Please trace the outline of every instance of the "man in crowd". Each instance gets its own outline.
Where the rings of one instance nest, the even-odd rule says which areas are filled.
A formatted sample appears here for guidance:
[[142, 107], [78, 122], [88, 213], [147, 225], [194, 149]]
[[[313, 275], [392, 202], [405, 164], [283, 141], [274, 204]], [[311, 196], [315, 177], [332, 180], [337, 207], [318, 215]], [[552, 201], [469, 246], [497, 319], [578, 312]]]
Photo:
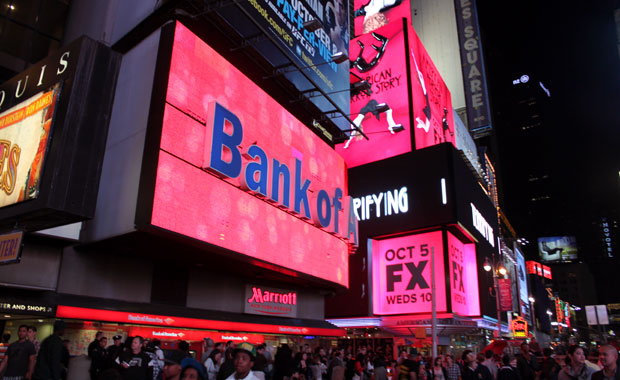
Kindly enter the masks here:
[[119, 368], [119, 364], [115, 361], [120, 354], [122, 350], [122, 335], [115, 335], [113, 338], [113, 344], [106, 348], [106, 355], [108, 359], [108, 368]]
[[492, 375], [493, 379], [497, 379], [498, 367], [498, 366], [493, 357], [493, 355], [494, 355], [492, 350], [487, 350], [484, 355], [485, 355], [485, 360], [481, 363], [488, 368]]
[[99, 331], [98, 331], [95, 336], [95, 338], [89, 345], [87, 350], [88, 356], [92, 361], [92, 356], [91, 354], [93, 349], [94, 349], [99, 346], [99, 339], [103, 336], [103, 332]]
[[465, 350], [462, 355], [462, 359], [464, 362], [464, 368], [462, 374], [462, 380], [493, 380], [491, 373], [487, 367], [483, 365], [479, 365], [476, 360], [476, 355], [470, 350]]
[[618, 351], [613, 346], [609, 345], [605, 345], [600, 348], [599, 356], [600, 362], [603, 367], [603, 369], [599, 371], [592, 374], [592, 380], [620, 380], [620, 373], [618, 373], [617, 369]]
[[253, 374], [252, 369], [256, 355], [255, 347], [251, 344], [246, 342], [242, 342], [234, 349], [234, 360], [235, 372], [226, 379], [229, 380], [258, 380], [260, 379]]
[[10, 378], [17, 379], [23, 379], [30, 380], [33, 372], [36, 356], [34, 344], [27, 340], [28, 325], [21, 325], [18, 329], [18, 341], [15, 342], [9, 345], [4, 359], [0, 364], [0, 379], [6, 379]]
[[97, 380], [100, 373], [107, 369], [109, 364], [108, 360], [106, 347], [107, 345], [107, 338], [103, 335], [99, 340], [99, 344], [91, 350], [91, 364], [89, 372], [92, 380]]
[[517, 357], [517, 368], [520, 376], [520, 380], [535, 380], [536, 375], [536, 371], [538, 370], [537, 360], [535, 356], [531, 354], [529, 346], [527, 343], [522, 343], [520, 347], [521, 353]]
[[262, 380], [265, 380], [265, 375], [267, 363], [267, 359], [265, 355], [264, 356], [266, 346], [264, 343], [256, 346], [256, 356], [253, 367], [253, 371], [256, 377]]
[[448, 353], [445, 357], [445, 363], [446, 361], [445, 368], [446, 368], [447, 380], [461, 380], [461, 370], [460, 366], [456, 363], [455, 362], [453, 356], [449, 354]]
[[54, 324], [53, 334], [44, 339], [40, 345], [33, 376], [33, 380], [61, 380], [65, 366], [63, 362], [64, 343], [61, 337], [63, 334], [66, 326], [63, 320], [57, 320]]
[[180, 350], [174, 350], [169, 352], [166, 358], [164, 358], [164, 365], [163, 372], [165, 380], [180, 380], [180, 376], [182, 368], [181, 365], [181, 361], [186, 357]]
[[28, 326], [28, 330], [27, 339], [31, 342], [32, 342], [35, 347], [35, 350], [37, 354], [39, 352], [40, 344], [36, 337], [37, 332], [37, 328], [35, 326], [31, 325], [32, 326]]

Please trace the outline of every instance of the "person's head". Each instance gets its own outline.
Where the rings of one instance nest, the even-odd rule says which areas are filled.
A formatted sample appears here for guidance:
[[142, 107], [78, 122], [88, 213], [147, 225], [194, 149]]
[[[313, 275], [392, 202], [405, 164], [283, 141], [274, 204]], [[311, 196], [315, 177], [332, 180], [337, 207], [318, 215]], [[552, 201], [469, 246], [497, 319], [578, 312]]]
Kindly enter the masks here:
[[600, 347], [599, 357], [600, 361], [603, 367], [612, 369], [615, 368], [618, 357], [618, 350], [614, 347], [610, 345], [604, 345]]
[[502, 358], [502, 364], [506, 366], [510, 365], [513, 359], [513, 356], [508, 354], [504, 354]]
[[454, 359], [452, 355], [448, 354], [446, 355], [445, 356], [445, 361], [448, 366], [452, 366], [454, 362]]
[[257, 355], [258, 354], [264, 354], [266, 347], [265, 343], [256, 346]]
[[577, 345], [571, 345], [568, 349], [567, 354], [567, 358], [570, 359], [570, 364], [574, 366], [574, 367], [578, 367], [585, 364], [585, 354], [583, 348]]
[[210, 353], [209, 358], [216, 364], [220, 361], [222, 357], [222, 353], [221, 351], [217, 349], [212, 349], [214, 350]]
[[181, 362], [185, 356], [181, 351], [177, 350], [172, 350], [174, 351], [169, 351], [166, 355], [164, 359], [164, 366], [163, 370], [166, 379], [171, 379], [177, 377], [175, 376], [180, 376], [182, 369]]
[[224, 352], [225, 350], [225, 346], [223, 342], [219, 342], [215, 344], [214, 349], [218, 349], [219, 351]]
[[64, 321], [62, 320], [57, 320], [54, 322], [53, 329], [54, 333], [60, 336], [63, 335], [65, 328], [66, 330], [66, 325]]
[[494, 355], [493, 351], [491, 350], [486, 350], [484, 356], [485, 354], [485, 359], [492, 359]]
[[228, 341], [226, 344], [226, 348], [230, 348], [233, 349], [234, 347], [234, 342], [232, 341]]
[[105, 348], [107, 345], [107, 338], [104, 336], [99, 339], [99, 343], [100, 347]]
[[4, 333], [2, 336], [2, 343], [7, 343], [9, 342], [11, 338], [11, 334], [9, 333]]
[[187, 353], [190, 349], [189, 343], [187, 341], [181, 340], [178, 345], [179, 349], [180, 350]]
[[235, 348], [234, 353], [234, 365], [235, 369], [236, 377], [241, 378], [245, 378], [248, 374], [253, 366], [256, 355], [255, 347], [251, 344], [246, 342], [242, 342]]
[[98, 340], [104, 335], [102, 331], [98, 331], [95, 336], [95, 339]]
[[462, 359], [466, 364], [470, 364], [474, 362], [475, 362], [476, 358], [475, 354], [470, 350], [464, 350], [462, 354]]
[[543, 356], [548, 357], [550, 357], [553, 353], [553, 349], [549, 347], [545, 347], [544, 349], [543, 347]]
[[442, 358], [440, 357], [436, 357], [433, 362], [434, 362], [434, 366], [436, 367], [440, 367], [442, 364]]
[[520, 348], [522, 353], [527, 354], [529, 354], [529, 346], [528, 344], [524, 342], [525, 343], [521, 343]]
[[122, 343], [122, 336], [120, 335], [115, 335], [113, 338], [113, 344], [116, 346], [120, 346]]
[[30, 325], [32, 326], [28, 326], [28, 330], [27, 337], [28, 335], [28, 340], [33, 341], [37, 338], [36, 337], [37, 330], [36, 326]]
[[151, 341], [151, 345], [154, 347], [160, 347], [161, 345], [161, 341], [158, 339], [154, 339]]
[[141, 352], [144, 339], [140, 336], [136, 336], [132, 338], [131, 345], [130, 347], [133, 353], [136, 354], [140, 352]]
[[186, 357], [181, 362], [182, 371], [180, 376], [181, 380], [202, 380], [206, 379], [203, 367], [198, 361], [192, 358]]
[[21, 340], [25, 340], [27, 338], [28, 330], [28, 326], [26, 325], [20, 325], [18, 328], [18, 338], [21, 342]]

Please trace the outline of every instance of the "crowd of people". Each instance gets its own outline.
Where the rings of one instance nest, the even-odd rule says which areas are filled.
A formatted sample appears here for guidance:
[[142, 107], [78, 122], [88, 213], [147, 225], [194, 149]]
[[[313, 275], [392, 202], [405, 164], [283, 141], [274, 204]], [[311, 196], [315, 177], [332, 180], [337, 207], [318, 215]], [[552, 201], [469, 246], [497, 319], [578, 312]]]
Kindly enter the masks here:
[[[466, 349], [457, 358], [450, 354], [443, 354], [434, 358], [403, 350], [396, 360], [389, 345], [373, 349], [365, 345], [358, 346], [355, 353], [350, 345], [344, 348], [303, 345], [290, 347], [284, 343], [274, 351], [267, 348], [265, 344], [254, 345], [244, 342], [236, 345], [232, 342], [215, 342], [208, 338], [204, 339], [201, 356], [195, 358], [190, 351], [190, 345], [184, 341], [178, 341], [173, 350], [163, 350], [159, 340], [150, 340], [137, 336], [125, 338], [116, 334], [111, 342], [99, 331], [87, 349], [90, 361], [89, 376], [91, 380], [304, 380], [620, 380], [617, 370], [618, 362], [618, 349], [609, 345], [601, 346], [594, 360], [582, 346], [571, 346], [561, 355], [555, 355], [551, 348], [542, 349], [536, 344], [533, 349], [526, 343], [521, 344], [519, 352], [513, 355], [509, 348], [499, 352], [489, 349], [478, 354]], [[68, 341], [61, 338], [65, 327], [63, 320], [54, 323], [54, 333], [40, 343], [36, 339], [36, 328], [25, 325], [18, 327], [18, 340], [0, 350], [0, 380], [67, 380], [69, 361]]]

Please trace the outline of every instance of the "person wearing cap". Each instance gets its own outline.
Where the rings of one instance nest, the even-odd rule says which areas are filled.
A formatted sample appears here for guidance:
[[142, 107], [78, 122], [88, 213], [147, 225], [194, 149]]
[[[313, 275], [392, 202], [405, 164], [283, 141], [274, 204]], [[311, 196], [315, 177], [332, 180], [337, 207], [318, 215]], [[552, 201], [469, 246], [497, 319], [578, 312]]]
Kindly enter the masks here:
[[114, 335], [113, 338], [113, 344], [106, 348], [108, 360], [108, 367], [113, 368], [120, 369], [120, 364], [116, 362], [116, 360], [120, 354], [122, 350], [122, 335]]
[[164, 358], [163, 377], [164, 380], [180, 380], [182, 368], [181, 363], [185, 356], [181, 351], [178, 350], [168, 351]]
[[247, 342], [242, 342], [235, 347], [234, 354], [234, 362], [235, 372], [225, 380], [261, 380], [253, 373], [252, 369], [256, 356], [256, 350], [254, 346]]
[[54, 322], [53, 333], [41, 342], [32, 378], [34, 380], [61, 380], [63, 352], [63, 341], [61, 337], [63, 334], [66, 327], [65, 322], [61, 320], [58, 320]]
[[191, 357], [185, 357], [181, 362], [181, 366], [182, 368], [180, 378], [182, 380], [206, 380], [204, 369], [201, 363], [195, 359]]

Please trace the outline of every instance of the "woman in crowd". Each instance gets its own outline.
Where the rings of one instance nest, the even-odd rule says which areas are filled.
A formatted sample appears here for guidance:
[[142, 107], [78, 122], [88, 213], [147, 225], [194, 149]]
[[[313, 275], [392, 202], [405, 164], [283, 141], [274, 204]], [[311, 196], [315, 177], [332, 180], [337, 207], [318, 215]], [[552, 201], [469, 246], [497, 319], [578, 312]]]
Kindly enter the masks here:
[[221, 351], [217, 349], [213, 349], [213, 350], [207, 359], [205, 360], [204, 365], [206, 369], [207, 373], [208, 380], [216, 380], [217, 374], [220, 368], [221, 358], [222, 360], [222, 355]]
[[590, 380], [592, 375], [596, 370], [585, 364], [585, 354], [582, 347], [575, 345], [569, 347], [565, 360], [567, 365], [558, 373], [558, 380]]
[[516, 365], [516, 360], [514, 356], [506, 354], [502, 358], [502, 367], [498, 370], [497, 380], [521, 380], [517, 370]]
[[429, 375], [429, 379], [434, 380], [446, 380], [448, 379], [447, 375], [446, 370], [442, 365], [442, 357], [438, 357], [434, 359], [432, 367], [430, 368]]

